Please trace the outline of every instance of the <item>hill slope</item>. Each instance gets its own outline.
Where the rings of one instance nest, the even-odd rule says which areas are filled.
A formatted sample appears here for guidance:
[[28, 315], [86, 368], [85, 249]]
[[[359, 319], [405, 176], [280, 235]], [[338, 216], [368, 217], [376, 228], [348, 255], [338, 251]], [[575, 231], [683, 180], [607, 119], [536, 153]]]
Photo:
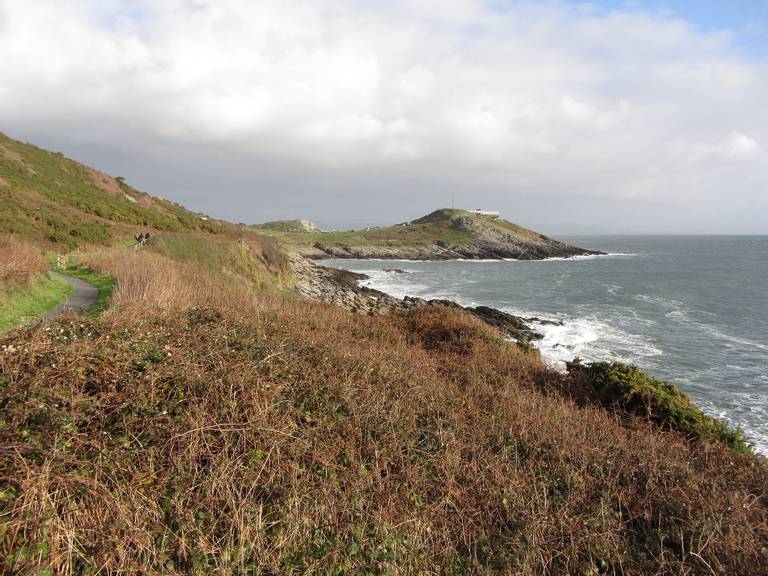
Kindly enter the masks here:
[[250, 228], [267, 233], [285, 233], [320, 232], [320, 228], [311, 221], [303, 219], [296, 219], [292, 220], [283, 220], [268, 222], [261, 224], [250, 226]]
[[[84, 263], [113, 273], [126, 258], [112, 258], [136, 244], [134, 238], [139, 232], [150, 232], [151, 240], [141, 251], [183, 262], [246, 285], [285, 288], [292, 283], [288, 261], [277, 245], [277, 240], [224, 221], [207, 218], [165, 199], [136, 190], [119, 177], [113, 177], [63, 156], [11, 138], [0, 132], [0, 242], [3, 234], [13, 236], [14, 244], [39, 254], [69, 254], [70, 263]], [[6, 301], [15, 297], [28, 284], [16, 282], [12, 285], [0, 274], [0, 288]]]
[[107, 246], [133, 237], [139, 229], [148, 230], [220, 233], [224, 228], [224, 223], [204, 219], [174, 203], [136, 190], [119, 177], [115, 178], [55, 153], [12, 139], [0, 132], [0, 230], [17, 234], [28, 239], [48, 242], [59, 245], [61, 251], [88, 244]]
[[317, 259], [324, 258], [362, 258], [437, 260], [456, 259], [499, 259], [510, 258], [527, 260], [595, 254], [599, 252], [584, 249], [556, 240], [501, 219], [464, 210], [440, 209], [414, 221], [394, 226], [342, 232], [287, 233], [283, 237], [286, 243], [295, 247], [304, 256]]

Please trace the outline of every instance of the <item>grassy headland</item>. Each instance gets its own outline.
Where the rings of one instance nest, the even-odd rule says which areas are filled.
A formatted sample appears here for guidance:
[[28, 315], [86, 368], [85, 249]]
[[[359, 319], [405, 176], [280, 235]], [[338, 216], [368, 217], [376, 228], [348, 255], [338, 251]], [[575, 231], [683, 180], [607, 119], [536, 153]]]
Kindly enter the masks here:
[[[269, 237], [222, 222], [218, 230], [159, 228], [164, 212], [160, 211], [148, 245], [136, 250], [115, 240], [130, 237], [132, 226], [76, 208], [60, 210], [68, 231], [81, 220], [98, 223], [110, 230], [110, 247], [80, 239], [71, 261], [117, 279], [108, 308], [96, 318], [62, 318], [49, 325], [22, 328], [0, 338], [0, 572], [14, 574], [166, 573], [178, 574], [765, 574], [768, 563], [768, 466], [723, 425], [705, 416], [676, 390], [623, 366], [574, 367], [565, 375], [546, 368], [537, 354], [507, 341], [491, 327], [460, 310], [439, 306], [370, 317], [296, 297], [282, 235]], [[18, 278], [42, 273], [40, 255], [70, 245], [44, 236], [50, 227], [33, 219], [13, 234]]]
[[319, 230], [307, 229], [296, 231], [294, 226], [262, 225], [256, 228], [279, 236], [283, 242], [307, 257], [428, 259], [481, 258], [504, 258], [537, 259], [556, 256], [569, 256], [596, 253], [557, 241], [494, 216], [459, 209], [439, 209], [421, 218], [394, 226], [368, 228], [361, 230], [323, 232]]

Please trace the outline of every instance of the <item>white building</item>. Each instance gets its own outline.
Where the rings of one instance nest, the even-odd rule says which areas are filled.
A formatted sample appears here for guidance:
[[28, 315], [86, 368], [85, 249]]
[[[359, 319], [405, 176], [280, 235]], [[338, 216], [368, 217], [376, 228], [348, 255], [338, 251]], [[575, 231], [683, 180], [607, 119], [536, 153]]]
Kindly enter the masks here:
[[474, 210], [470, 210], [469, 212], [475, 214], [483, 216], [488, 216], [494, 218], [499, 218], [500, 216], [500, 212], [498, 211], [490, 211], [478, 209]]

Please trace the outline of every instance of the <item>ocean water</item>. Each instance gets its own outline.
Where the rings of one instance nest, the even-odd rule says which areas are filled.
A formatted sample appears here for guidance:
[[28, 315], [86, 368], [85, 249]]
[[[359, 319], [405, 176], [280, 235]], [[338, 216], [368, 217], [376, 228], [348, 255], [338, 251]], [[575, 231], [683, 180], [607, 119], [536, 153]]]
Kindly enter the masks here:
[[[322, 264], [369, 274], [364, 284], [399, 297], [448, 298], [464, 305], [489, 305], [515, 314], [563, 321], [563, 326], [533, 325], [545, 337], [537, 344], [547, 362], [561, 367], [576, 355], [586, 360], [617, 360], [635, 364], [656, 377], [673, 382], [690, 395], [704, 411], [741, 428], [761, 452], [768, 455], [768, 236], [583, 236], [564, 239], [577, 245], [610, 253], [606, 256], [591, 256], [540, 261], [468, 261], [428, 262], [367, 260], [331, 260]], [[394, 267], [406, 273], [386, 272]]]

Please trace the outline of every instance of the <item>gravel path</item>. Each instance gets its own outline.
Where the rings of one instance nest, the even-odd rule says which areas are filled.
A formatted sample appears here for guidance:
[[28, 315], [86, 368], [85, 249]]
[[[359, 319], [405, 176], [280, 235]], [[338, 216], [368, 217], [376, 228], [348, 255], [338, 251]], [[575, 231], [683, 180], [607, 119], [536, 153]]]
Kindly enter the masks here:
[[88, 282], [54, 271], [50, 271], [51, 275], [67, 282], [75, 289], [66, 301], [45, 314], [42, 318], [48, 320], [58, 317], [68, 311], [71, 311], [77, 314], [81, 314], [96, 302], [99, 294], [97, 288]]

